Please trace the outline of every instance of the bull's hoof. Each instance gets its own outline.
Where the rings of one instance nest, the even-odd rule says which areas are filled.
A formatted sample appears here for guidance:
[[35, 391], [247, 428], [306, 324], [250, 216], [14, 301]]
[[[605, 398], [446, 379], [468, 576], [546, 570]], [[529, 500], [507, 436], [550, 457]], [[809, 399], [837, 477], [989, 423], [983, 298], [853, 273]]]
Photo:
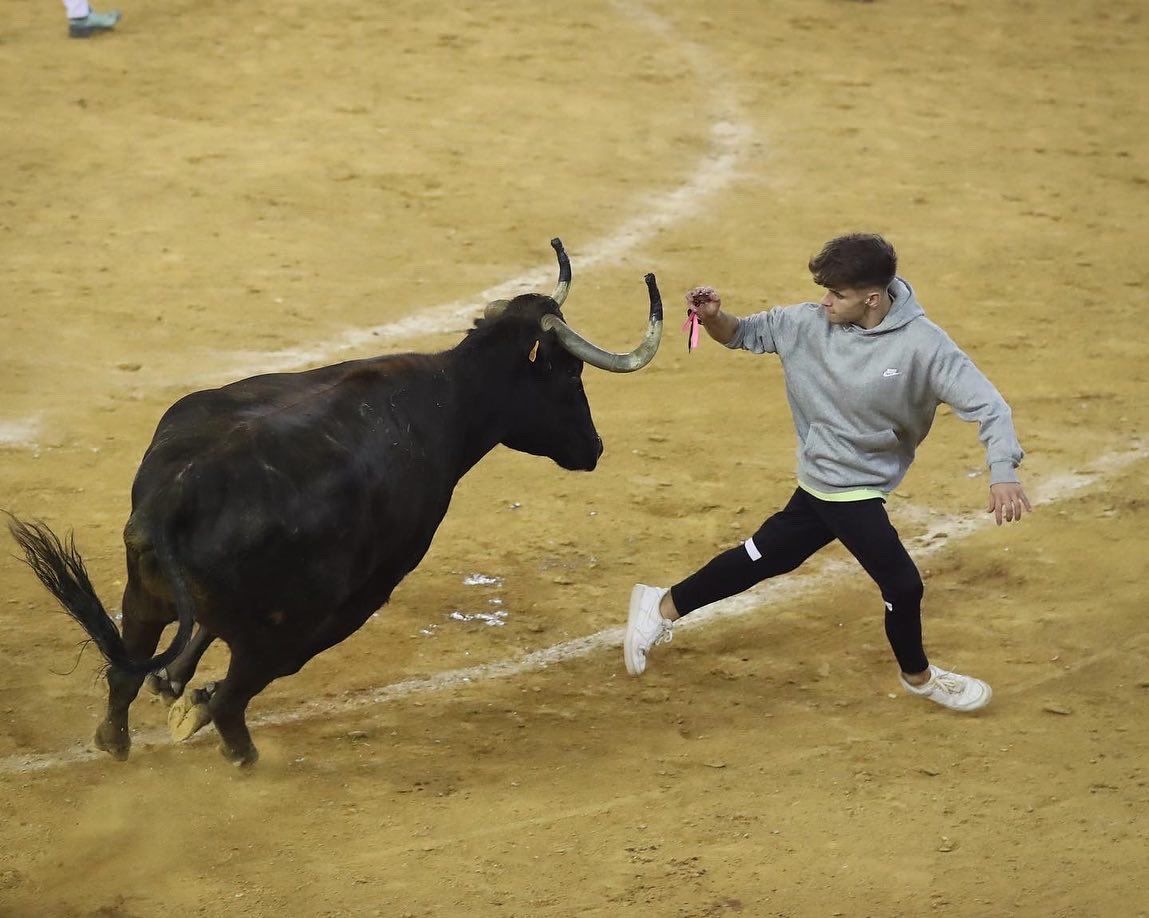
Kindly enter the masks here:
[[185, 687], [183, 683], [172, 681], [165, 670], [161, 670], [157, 673], [150, 674], [146, 680], [146, 687], [154, 694], [160, 696], [164, 703], [170, 706], [177, 699], [182, 695]]
[[94, 739], [94, 743], [97, 748], [108, 753], [118, 761], [124, 761], [129, 758], [131, 746], [130, 734], [126, 728], [121, 728], [106, 721], [98, 727]]
[[232, 764], [241, 769], [248, 769], [255, 765], [258, 760], [259, 756], [258, 750], [253, 744], [242, 750], [237, 750], [230, 747], [222, 742], [219, 748], [222, 755]]
[[185, 694], [173, 700], [168, 712], [168, 719], [169, 734], [174, 742], [181, 742], [188, 739], [205, 726], [211, 722], [211, 716], [206, 700], [200, 700], [200, 691]]

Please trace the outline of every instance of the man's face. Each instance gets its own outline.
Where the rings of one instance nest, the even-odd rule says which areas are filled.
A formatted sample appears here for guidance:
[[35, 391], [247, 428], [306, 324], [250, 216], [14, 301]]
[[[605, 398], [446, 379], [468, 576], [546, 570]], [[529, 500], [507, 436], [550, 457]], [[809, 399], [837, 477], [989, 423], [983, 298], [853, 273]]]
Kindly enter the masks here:
[[880, 298], [880, 293], [873, 288], [860, 288], [843, 287], [839, 288], [827, 288], [821, 303], [828, 321], [835, 325], [861, 324], [867, 308], [875, 306]]

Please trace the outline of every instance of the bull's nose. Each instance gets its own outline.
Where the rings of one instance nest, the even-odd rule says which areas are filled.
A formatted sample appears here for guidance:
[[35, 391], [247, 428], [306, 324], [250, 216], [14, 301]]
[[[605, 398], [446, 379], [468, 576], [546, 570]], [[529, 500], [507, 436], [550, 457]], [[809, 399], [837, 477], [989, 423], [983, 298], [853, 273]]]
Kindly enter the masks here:
[[604, 451], [604, 445], [601, 437], [596, 437], [597, 445], [597, 457], [600, 458]]

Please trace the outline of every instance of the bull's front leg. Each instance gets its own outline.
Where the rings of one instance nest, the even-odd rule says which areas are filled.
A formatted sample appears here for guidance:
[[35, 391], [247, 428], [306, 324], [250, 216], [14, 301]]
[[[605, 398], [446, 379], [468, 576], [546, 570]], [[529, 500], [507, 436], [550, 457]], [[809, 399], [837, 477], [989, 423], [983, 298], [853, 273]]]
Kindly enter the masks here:
[[218, 683], [212, 682], [198, 688], [185, 692], [170, 704], [167, 720], [170, 736], [175, 743], [187, 740], [212, 721], [209, 704], [218, 687]]
[[215, 637], [197, 625], [195, 632], [184, 650], [170, 665], [148, 677], [146, 684], [150, 691], [161, 696], [166, 705], [170, 705], [183, 695], [186, 688], [190, 682], [201, 659]]
[[250, 652], [241, 645], [232, 645], [229, 667], [225, 678], [217, 684], [207, 704], [210, 718], [221, 738], [220, 750], [224, 757], [237, 766], [248, 767], [258, 761], [258, 753], [246, 724], [246, 711], [251, 699], [277, 677], [286, 673], [287, 669], [279, 660]]

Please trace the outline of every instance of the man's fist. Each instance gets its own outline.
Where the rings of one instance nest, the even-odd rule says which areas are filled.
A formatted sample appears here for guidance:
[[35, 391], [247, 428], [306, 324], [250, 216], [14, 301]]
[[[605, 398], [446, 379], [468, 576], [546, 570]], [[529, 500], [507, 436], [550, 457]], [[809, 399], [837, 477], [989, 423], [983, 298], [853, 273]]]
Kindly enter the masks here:
[[719, 294], [712, 286], [698, 286], [689, 291], [686, 295], [687, 306], [695, 312], [703, 323], [717, 315], [721, 309], [721, 300]]

